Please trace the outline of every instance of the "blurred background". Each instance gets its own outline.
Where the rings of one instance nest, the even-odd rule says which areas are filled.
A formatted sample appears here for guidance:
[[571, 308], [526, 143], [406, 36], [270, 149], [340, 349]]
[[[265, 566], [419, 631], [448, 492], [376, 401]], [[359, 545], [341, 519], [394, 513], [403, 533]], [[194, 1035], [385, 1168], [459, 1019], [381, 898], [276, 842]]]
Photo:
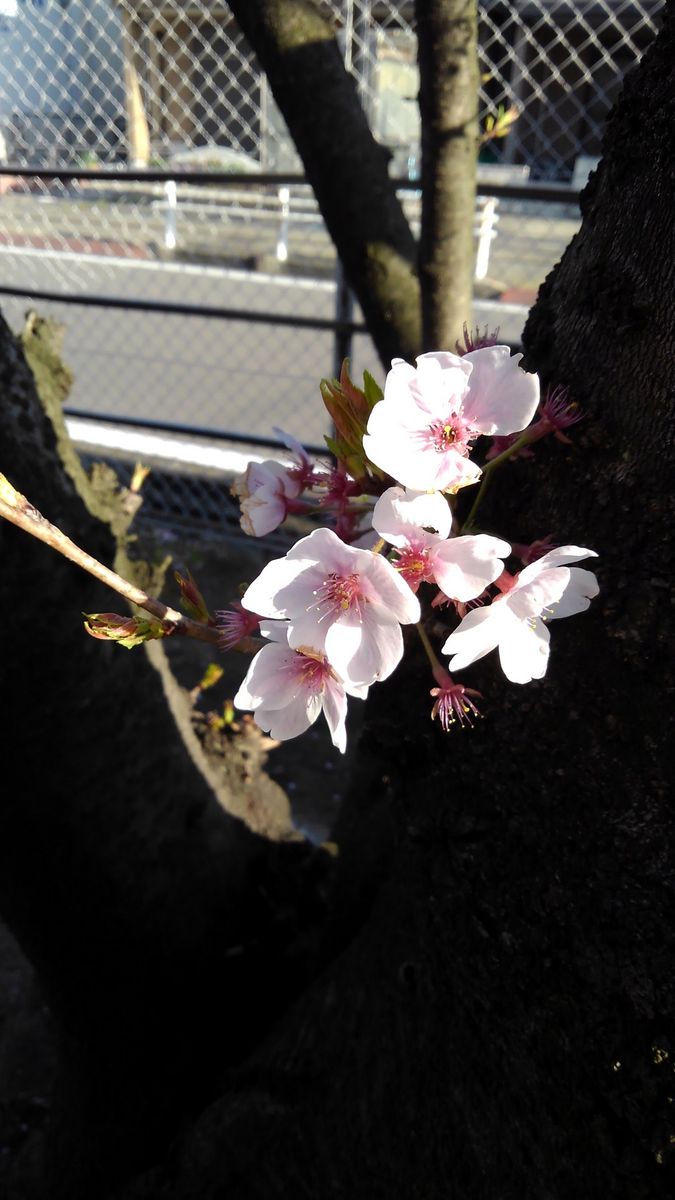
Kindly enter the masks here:
[[[219, 481], [253, 454], [263, 457], [279, 449], [271, 426], [287, 428], [311, 446], [321, 446], [326, 423], [317, 385], [349, 354], [356, 378], [367, 367], [380, 381], [384, 373], [348, 291], [297, 154], [264, 76], [224, 2], [206, 0], [0, 0], [0, 296], [5, 317], [19, 331], [28, 308], [63, 324], [63, 356], [75, 375], [67, 409], [72, 434], [87, 453], [162, 464], [185, 475], [183, 505], [210, 522], [231, 513]], [[502, 338], [517, 348], [525, 317], [540, 284], [579, 226], [578, 194], [599, 156], [603, 125], [622, 80], [654, 36], [656, 5], [647, 0], [486, 0], [479, 5], [482, 141], [474, 232], [476, 249], [474, 322], [501, 330]], [[334, 24], [346, 68], [353, 74], [374, 133], [391, 151], [390, 169], [414, 229], [420, 216], [418, 80], [412, 5], [404, 0], [331, 0], [323, 6]], [[163, 489], [158, 475], [148, 487], [147, 500], [162, 507], [179, 484]]]

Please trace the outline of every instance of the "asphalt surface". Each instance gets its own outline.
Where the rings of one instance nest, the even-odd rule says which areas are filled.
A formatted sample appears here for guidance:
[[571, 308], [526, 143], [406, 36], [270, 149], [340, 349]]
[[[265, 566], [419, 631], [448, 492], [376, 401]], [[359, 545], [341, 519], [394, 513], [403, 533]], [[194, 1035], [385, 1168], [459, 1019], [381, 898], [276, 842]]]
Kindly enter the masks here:
[[[126, 417], [164, 421], [256, 436], [268, 436], [277, 424], [308, 443], [321, 443], [326, 426], [318, 381], [335, 371], [335, 345], [333, 333], [226, 319], [126, 311], [68, 303], [38, 301], [2, 296], [2, 309], [13, 327], [19, 329], [29, 306], [57, 318], [64, 326], [64, 358], [75, 374], [70, 403], [74, 408]], [[3, 285], [68, 294], [167, 301], [292, 316], [334, 318], [336, 288], [334, 282], [232, 269], [42, 248], [0, 246], [0, 275]], [[476, 304], [475, 320], [499, 328], [506, 341], [518, 341], [528, 305], [480, 302]], [[355, 378], [366, 368], [381, 380], [384, 373], [368, 336], [356, 335], [351, 354]]]

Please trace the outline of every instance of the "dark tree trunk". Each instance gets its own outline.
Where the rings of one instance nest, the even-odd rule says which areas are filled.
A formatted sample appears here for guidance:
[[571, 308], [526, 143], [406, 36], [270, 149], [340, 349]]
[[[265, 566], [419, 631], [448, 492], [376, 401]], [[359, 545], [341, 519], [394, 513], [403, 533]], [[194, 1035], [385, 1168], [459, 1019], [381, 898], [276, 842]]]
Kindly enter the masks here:
[[675, 20], [672, 11], [656, 44], [630, 79], [608, 130], [604, 162], [584, 196], [584, 228], [545, 285], [526, 331], [529, 366], [571, 387], [587, 414], [571, 448], [541, 444], [535, 461], [504, 467], [484, 527], [523, 541], [547, 534], [598, 549], [602, 595], [586, 615], [554, 624], [549, 675], [539, 684], [508, 686], [489, 662], [473, 676], [486, 695], [485, 719], [474, 732], [443, 738], [424, 716], [430, 680], [413, 660], [373, 692], [355, 788], [338, 827], [340, 873], [325, 944], [326, 970], [202, 1120], [181, 1153], [126, 1194], [135, 1198], [298, 1197], [517, 1200], [652, 1200], [673, 1196], [674, 1104], [673, 810], [669, 776], [673, 670], [667, 583], [673, 559], [671, 465], [675, 384], [675, 175], [671, 121], [675, 110]]
[[[281, 959], [298, 937], [312, 940], [297, 914], [301, 895], [312, 896], [323, 869], [313, 861], [328, 858], [304, 844], [277, 845], [253, 834], [225, 811], [231, 796], [217, 782], [190, 727], [187, 705], [173, 682], [157, 643], [151, 659], [91, 640], [83, 633], [81, 613], [110, 609], [112, 595], [70, 563], [5, 522], [0, 522], [0, 661], [2, 665], [3, 786], [0, 807], [0, 913], [37, 969], [63, 1040], [55, 1125], [47, 1154], [48, 1195], [67, 1200], [101, 1200], [113, 1184], [153, 1160], [184, 1121], [212, 1095], [218, 1073], [240, 1057], [279, 1012], [298, 980], [279, 976]], [[20, 345], [0, 317], [0, 469], [50, 519], [102, 561], [112, 562], [116, 544], [108, 528], [88, 512], [74, 482], [88, 491], [72, 450], [66, 456], [73, 478], [66, 473], [51, 421], [43, 412]], [[238, 772], [244, 792], [277, 787], [261, 773], [254, 744]], [[67, 387], [43, 356], [37, 364], [46, 390], [48, 378]], [[52, 394], [52, 415], [63, 444], [63, 422]]]

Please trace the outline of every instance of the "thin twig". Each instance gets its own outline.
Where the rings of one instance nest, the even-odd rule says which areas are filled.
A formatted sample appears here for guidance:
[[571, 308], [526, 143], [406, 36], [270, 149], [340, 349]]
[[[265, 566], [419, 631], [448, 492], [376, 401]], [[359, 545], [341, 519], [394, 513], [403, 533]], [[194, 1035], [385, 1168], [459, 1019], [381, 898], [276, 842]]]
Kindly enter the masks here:
[[186, 617], [177, 610], [171, 608], [121, 577], [80, 548], [57, 527], [53, 525], [0, 473], [0, 516], [49, 546], [120, 595], [129, 603], [145, 610], [155, 617], [174, 626], [173, 632], [217, 645], [219, 638], [217, 629]]

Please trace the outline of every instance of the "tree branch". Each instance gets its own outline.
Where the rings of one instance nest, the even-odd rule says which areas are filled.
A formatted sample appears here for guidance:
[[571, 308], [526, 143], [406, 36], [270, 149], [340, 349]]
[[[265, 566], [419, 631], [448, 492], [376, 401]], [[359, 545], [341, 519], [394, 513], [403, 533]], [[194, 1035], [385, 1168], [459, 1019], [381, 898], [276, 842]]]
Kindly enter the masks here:
[[425, 349], [452, 348], [465, 323], [472, 320], [476, 160], [478, 151], [477, 98], [478, 94], [477, 15], [475, 0], [416, 0], [416, 10], [420, 80], [419, 98], [422, 132], [422, 187], [423, 203], [420, 248], [423, 341]]
[[357, 297], [383, 365], [388, 369], [393, 356], [414, 357], [421, 345], [417, 247], [388, 173], [389, 152], [375, 141], [358, 98], [354, 79], [346, 72], [333, 31], [311, 0], [231, 0], [230, 8], [264, 68], [277, 103], [287, 123], [348, 280]]

